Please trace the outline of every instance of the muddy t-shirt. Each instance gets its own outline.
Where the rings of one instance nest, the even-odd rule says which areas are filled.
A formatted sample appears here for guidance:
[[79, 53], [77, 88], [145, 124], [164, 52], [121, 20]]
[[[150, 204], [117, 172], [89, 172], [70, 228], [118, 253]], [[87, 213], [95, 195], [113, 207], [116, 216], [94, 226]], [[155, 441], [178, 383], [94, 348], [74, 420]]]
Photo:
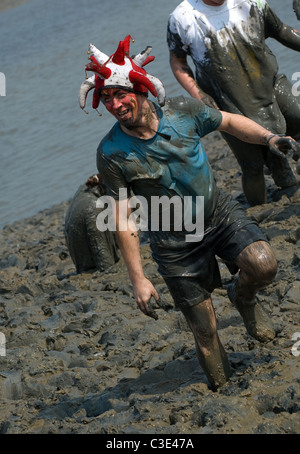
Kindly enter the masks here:
[[99, 171], [108, 187], [108, 194], [117, 199], [128, 197], [132, 193], [145, 198], [150, 210], [153, 195], [159, 198], [166, 195], [169, 199], [177, 195], [183, 201], [185, 196], [190, 196], [193, 204], [197, 202], [196, 196], [204, 196], [204, 216], [207, 220], [214, 210], [216, 199], [216, 189], [213, 174], [205, 151], [200, 138], [217, 129], [222, 120], [222, 115], [218, 110], [212, 109], [197, 100], [180, 97], [167, 100], [165, 106], [161, 108], [154, 104], [159, 116], [158, 134], [151, 138], [146, 140], [131, 136], [123, 132], [117, 122], [99, 145], [97, 153], [97, 164]]
[[195, 65], [197, 83], [202, 89], [213, 97], [221, 109], [234, 113], [242, 113], [267, 128], [285, 132], [285, 122], [276, 102], [273, 90], [275, 78], [278, 68], [276, 58], [265, 43], [266, 38], [276, 36], [282, 25], [278, 17], [274, 14], [265, 0], [228, 0], [221, 6], [208, 6], [200, 0], [184, 0], [173, 12], [169, 18], [167, 39], [169, 48], [173, 53], [179, 57], [190, 55]]

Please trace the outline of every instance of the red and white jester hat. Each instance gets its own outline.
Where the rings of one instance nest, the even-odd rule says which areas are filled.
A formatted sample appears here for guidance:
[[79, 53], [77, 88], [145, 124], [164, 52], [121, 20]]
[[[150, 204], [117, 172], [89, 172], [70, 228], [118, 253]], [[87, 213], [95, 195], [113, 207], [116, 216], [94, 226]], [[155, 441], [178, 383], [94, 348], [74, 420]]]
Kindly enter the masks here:
[[157, 78], [147, 73], [143, 68], [145, 65], [154, 60], [154, 56], [148, 56], [153, 48], [149, 46], [143, 51], [131, 59], [129, 56], [129, 51], [131, 36], [129, 35], [122, 41], [120, 41], [117, 51], [109, 57], [90, 43], [88, 52], [90, 61], [84, 70], [89, 71], [93, 71], [95, 74], [84, 81], [81, 85], [79, 92], [79, 102], [80, 106], [84, 111], [88, 92], [94, 88], [92, 107], [96, 110], [99, 106], [101, 89], [106, 88], [111, 88], [122, 87], [138, 93], [148, 94], [148, 89], [154, 97], [157, 97], [159, 105], [163, 106], [165, 102], [165, 90], [161, 81]]

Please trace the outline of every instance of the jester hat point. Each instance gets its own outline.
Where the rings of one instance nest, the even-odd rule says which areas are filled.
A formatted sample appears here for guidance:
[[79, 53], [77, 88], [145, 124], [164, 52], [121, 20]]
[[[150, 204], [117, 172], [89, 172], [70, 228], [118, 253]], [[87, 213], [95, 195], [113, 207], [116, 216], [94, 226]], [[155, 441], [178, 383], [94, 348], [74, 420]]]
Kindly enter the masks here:
[[153, 47], [147, 46], [145, 50], [130, 59], [129, 54], [129, 50], [131, 37], [129, 34], [124, 40], [119, 42], [117, 51], [109, 57], [98, 49], [92, 44], [90, 44], [88, 53], [90, 62], [86, 65], [85, 70], [95, 72], [92, 76], [86, 79], [81, 85], [79, 92], [79, 101], [80, 107], [84, 110], [86, 103], [87, 93], [94, 88], [92, 107], [97, 110], [100, 100], [101, 90], [105, 88], [113, 88], [120, 87], [135, 92], [147, 95], [149, 90], [153, 96], [157, 98], [159, 105], [163, 106], [165, 102], [165, 90], [161, 81], [157, 78], [147, 73], [143, 67], [147, 64], [154, 60], [155, 56], [149, 56]]

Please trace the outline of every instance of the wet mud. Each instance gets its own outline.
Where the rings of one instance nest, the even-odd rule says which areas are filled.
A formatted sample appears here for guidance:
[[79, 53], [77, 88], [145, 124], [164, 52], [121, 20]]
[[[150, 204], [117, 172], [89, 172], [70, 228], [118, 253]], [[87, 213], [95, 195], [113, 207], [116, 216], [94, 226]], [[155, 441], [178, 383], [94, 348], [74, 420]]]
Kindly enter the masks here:
[[276, 331], [275, 339], [262, 345], [247, 334], [240, 315], [228, 299], [226, 289], [232, 278], [224, 264], [220, 263], [223, 287], [212, 293], [220, 338], [228, 355], [233, 373], [228, 382], [217, 392], [210, 390], [205, 376], [197, 360], [193, 337], [182, 314], [174, 309], [173, 302], [152, 260], [148, 245], [142, 245], [142, 257], [146, 276], [152, 280], [160, 294], [160, 303], [153, 305], [159, 319], [148, 318], [136, 307], [123, 259], [103, 272], [77, 274], [64, 240], [64, 219], [69, 205], [68, 201], [6, 227], [1, 231], [0, 294], [0, 433], [5, 434], [233, 434], [300, 434], [300, 317], [299, 313], [300, 275], [300, 191], [293, 188], [283, 191], [275, 187], [271, 177], [266, 175], [268, 194], [273, 201], [261, 206], [248, 208], [241, 192], [239, 167], [221, 136], [215, 132], [203, 140], [211, 163], [216, 173], [218, 185], [232, 193], [247, 209], [249, 215], [255, 218], [270, 240], [278, 261], [278, 273], [273, 283], [258, 296], [265, 310], [272, 315]]

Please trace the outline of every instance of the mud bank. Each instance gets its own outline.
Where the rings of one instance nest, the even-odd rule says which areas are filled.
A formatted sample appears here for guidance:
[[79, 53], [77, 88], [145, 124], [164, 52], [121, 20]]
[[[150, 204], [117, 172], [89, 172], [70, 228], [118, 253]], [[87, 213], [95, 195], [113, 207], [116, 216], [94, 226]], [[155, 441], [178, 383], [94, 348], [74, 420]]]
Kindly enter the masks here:
[[[213, 297], [221, 340], [228, 354], [234, 373], [229, 382], [218, 392], [211, 391], [196, 358], [193, 339], [182, 315], [174, 307], [165, 285], [157, 272], [147, 245], [141, 247], [146, 276], [154, 282], [162, 298], [157, 308], [158, 320], [146, 317], [136, 308], [123, 260], [104, 272], [77, 275], [65, 244], [63, 225], [68, 202], [48, 209], [32, 217], [7, 226], [1, 231], [0, 288], [0, 331], [6, 337], [0, 355], [0, 433], [5, 434], [292, 434], [300, 433], [300, 350], [294, 337], [300, 332], [299, 298], [300, 290], [300, 190], [278, 191], [270, 179], [267, 190], [274, 201], [262, 206], [248, 209], [249, 215], [255, 217], [268, 237], [276, 253], [279, 270], [274, 283], [259, 295], [262, 305], [272, 314], [277, 333], [275, 340], [262, 345], [247, 334], [240, 316], [228, 301], [225, 287], [232, 279], [224, 265], [220, 263], [224, 288], [215, 291]], [[220, 186], [229, 191], [243, 203], [238, 166], [219, 134], [213, 134], [204, 140]]]

